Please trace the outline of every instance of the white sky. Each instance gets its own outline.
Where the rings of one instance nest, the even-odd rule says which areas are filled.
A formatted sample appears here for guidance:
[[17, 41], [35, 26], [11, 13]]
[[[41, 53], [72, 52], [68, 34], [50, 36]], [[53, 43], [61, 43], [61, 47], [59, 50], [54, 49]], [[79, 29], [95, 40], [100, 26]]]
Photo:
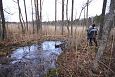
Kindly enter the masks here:
[[[51, 21], [55, 19], [55, 0], [43, 0], [43, 3], [42, 16], [43, 21]], [[16, 3], [11, 0], [3, 0], [3, 5], [4, 9], [14, 15], [10, 15], [5, 12], [5, 15], [6, 21], [19, 21], [18, 12], [18, 8]], [[100, 15], [101, 13], [102, 8], [103, 0], [93, 0], [89, 6], [89, 17], [91, 16]], [[88, 0], [74, 0], [74, 19], [79, 17], [80, 12], [82, 7], [87, 1]], [[28, 9], [27, 12], [28, 16], [28, 20], [31, 21], [31, 16], [32, 18], [31, 13], [32, 13], [31, 10], [31, 0], [26, 0], [27, 8]], [[61, 1], [63, 0], [56, 0], [58, 1], [57, 8], [57, 19], [60, 20], [61, 20]], [[23, 0], [20, 0], [20, 4], [22, 9], [22, 12], [25, 20], [24, 9], [23, 4]], [[71, 15], [71, 1], [73, 0], [69, 0], [69, 19]], [[108, 0], [108, 4], [109, 6], [110, 1], [111, 0]], [[84, 14], [83, 12], [81, 18], [83, 18]], [[109, 7], [107, 6], [107, 11]], [[13, 0], [16, 1], [18, 0]], [[66, 3], [66, 0], [65, 1]]]

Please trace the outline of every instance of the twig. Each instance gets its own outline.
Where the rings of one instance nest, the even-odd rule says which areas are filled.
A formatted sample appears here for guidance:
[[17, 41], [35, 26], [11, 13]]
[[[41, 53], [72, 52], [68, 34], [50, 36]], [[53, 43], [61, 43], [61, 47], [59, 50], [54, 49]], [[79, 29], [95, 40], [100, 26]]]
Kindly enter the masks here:
[[10, 13], [4, 9], [2, 10], [8, 14], [13, 15], [14, 15], [14, 13]]

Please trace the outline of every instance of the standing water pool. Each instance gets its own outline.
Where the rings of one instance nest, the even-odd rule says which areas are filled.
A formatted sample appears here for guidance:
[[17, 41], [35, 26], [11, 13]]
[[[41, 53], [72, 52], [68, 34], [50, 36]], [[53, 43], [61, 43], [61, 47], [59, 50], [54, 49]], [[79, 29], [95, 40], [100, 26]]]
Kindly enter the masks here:
[[13, 58], [13, 61], [11, 61], [11, 64], [15, 64], [17, 62], [23, 62], [28, 63], [26, 64], [30, 67], [27, 68], [31, 69], [31, 70], [34, 75], [34, 77], [43, 77], [43, 75], [47, 73], [48, 69], [56, 68], [57, 64], [56, 65], [56, 61], [58, 57], [61, 53], [62, 51], [60, 47], [56, 47], [56, 45], [60, 45], [62, 43], [59, 41], [44, 41], [43, 43], [39, 44], [34, 44], [30, 46], [20, 47], [13, 51], [11, 55], [10, 54], [12, 60]]

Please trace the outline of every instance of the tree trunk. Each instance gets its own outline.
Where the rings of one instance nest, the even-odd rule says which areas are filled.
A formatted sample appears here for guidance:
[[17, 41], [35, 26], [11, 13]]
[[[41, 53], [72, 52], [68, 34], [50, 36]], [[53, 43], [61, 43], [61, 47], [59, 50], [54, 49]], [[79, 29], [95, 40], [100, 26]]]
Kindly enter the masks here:
[[63, 36], [63, 32], [64, 24], [64, 0], [62, 0], [62, 34]]
[[71, 16], [71, 34], [73, 37], [73, 17], [74, 5], [74, 0], [72, 0], [72, 5]]
[[[0, 40], [2, 39], [2, 24], [1, 24], [1, 17], [0, 17]], [[1, 15], [0, 15], [1, 16]]]
[[19, 13], [19, 19], [21, 24], [22, 32], [23, 33], [25, 33], [23, 22], [22, 23], [23, 19], [22, 21], [23, 18], [20, 17], [22, 17], [21, 10], [19, 3], [19, 0], [17, 0]]
[[31, 0], [31, 4], [32, 14], [32, 19], [33, 31], [33, 35], [34, 33], [34, 24], [33, 13], [33, 7], [32, 0]]
[[67, 22], [66, 27], [67, 25], [68, 34], [68, 36], [70, 32], [69, 28], [69, 24], [68, 15], [68, 0], [67, 0], [66, 9], [66, 18]]
[[86, 3], [87, 7], [87, 11], [86, 13], [87, 25], [86, 24], [87, 28], [89, 26], [88, 21], [88, 8], [89, 0], [87, 0], [87, 5]]
[[57, 0], [55, 0], [55, 33], [56, 35], [56, 30], [57, 18]]
[[102, 34], [102, 39], [99, 41], [100, 45], [98, 49], [98, 52], [97, 52], [93, 65], [94, 63], [93, 68], [93, 70], [97, 70], [98, 68], [98, 64], [99, 66], [98, 61], [99, 63], [100, 59], [102, 56], [105, 50], [107, 43], [108, 37], [110, 34], [111, 29], [113, 26], [113, 22], [115, 14], [115, 0], [111, 0], [110, 9], [109, 13], [106, 20], [105, 19], [105, 23], [103, 27]]
[[40, 24], [40, 31], [42, 31], [42, 0], [40, 0], [40, 22], [39, 20]]
[[104, 20], [106, 8], [107, 0], [104, 0], [103, 3], [103, 7], [101, 16], [100, 23], [99, 35], [98, 39], [99, 37], [99, 41], [100, 40], [102, 36], [102, 31], [103, 33], [102, 29], [103, 31]]
[[0, 0], [0, 12], [2, 25], [2, 39], [3, 41], [6, 37], [6, 33], [5, 20], [4, 16], [3, 7], [2, 0]]
[[25, 13], [26, 20], [27, 32], [28, 30], [28, 22], [27, 13], [25, 0], [22, 1], [24, 1], [24, 5]]
[[34, 0], [35, 4], [35, 8], [36, 16], [36, 20], [37, 32], [38, 33], [40, 29], [40, 16], [39, 11], [39, 7], [38, 3], [39, 5], [38, 0]]
[[2, 40], [2, 23], [1, 20], [2, 22], [1, 17], [1, 11], [0, 13], [0, 40]]

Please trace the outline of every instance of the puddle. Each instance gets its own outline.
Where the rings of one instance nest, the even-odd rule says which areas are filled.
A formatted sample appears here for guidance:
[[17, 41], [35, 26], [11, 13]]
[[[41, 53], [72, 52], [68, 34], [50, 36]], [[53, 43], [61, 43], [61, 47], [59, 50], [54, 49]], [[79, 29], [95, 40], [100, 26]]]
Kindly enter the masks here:
[[57, 64], [56, 66], [56, 61], [58, 57], [61, 53], [62, 51], [60, 47], [55, 47], [55, 45], [59, 45], [62, 43], [59, 41], [47, 41], [43, 42], [44, 43], [37, 45], [38, 44], [34, 44], [30, 46], [20, 47], [14, 51], [13, 52], [10, 56], [12, 57], [10, 58], [14, 60], [11, 62], [13, 64], [19, 61], [25, 62], [31, 66], [29, 67], [33, 72], [36, 76], [34, 77], [40, 77], [48, 71], [48, 69], [55, 68], [56, 68]]

